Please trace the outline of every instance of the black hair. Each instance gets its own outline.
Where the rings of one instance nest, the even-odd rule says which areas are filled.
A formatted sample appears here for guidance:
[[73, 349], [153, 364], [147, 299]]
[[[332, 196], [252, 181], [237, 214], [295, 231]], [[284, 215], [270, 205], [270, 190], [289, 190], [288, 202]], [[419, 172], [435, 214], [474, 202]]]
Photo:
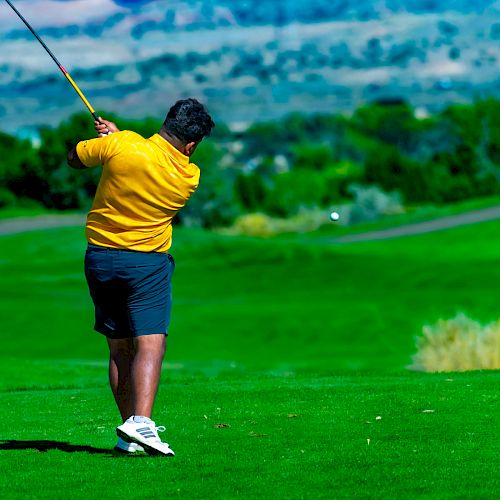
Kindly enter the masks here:
[[200, 102], [193, 98], [186, 99], [177, 101], [169, 110], [162, 127], [169, 133], [175, 136], [185, 144], [192, 142], [199, 142], [205, 137], [210, 135], [211, 131], [215, 124], [205, 108]]

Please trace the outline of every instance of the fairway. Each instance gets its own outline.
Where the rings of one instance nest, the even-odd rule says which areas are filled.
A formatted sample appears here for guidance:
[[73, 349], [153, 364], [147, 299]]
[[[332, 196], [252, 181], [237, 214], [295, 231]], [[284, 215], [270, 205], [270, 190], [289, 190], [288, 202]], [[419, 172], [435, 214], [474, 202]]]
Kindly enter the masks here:
[[172, 327], [162, 385], [155, 412], [157, 423], [168, 427], [164, 437], [176, 451], [176, 458], [115, 457], [111, 454], [118, 417], [106, 381], [105, 339], [92, 331], [92, 309], [83, 275], [84, 238], [82, 228], [62, 228], [0, 237], [0, 305], [3, 335], [0, 389], [7, 424], [0, 434], [0, 457], [2, 498], [67, 498], [127, 498], [140, 497], [227, 498], [494, 498], [500, 486], [497, 473], [500, 465], [498, 371], [455, 374], [421, 374], [406, 371], [423, 325], [462, 312], [484, 323], [498, 319], [500, 226], [499, 220], [428, 234], [385, 241], [335, 245], [309, 236], [266, 240], [223, 236], [202, 231], [177, 229], [172, 252], [177, 261]]

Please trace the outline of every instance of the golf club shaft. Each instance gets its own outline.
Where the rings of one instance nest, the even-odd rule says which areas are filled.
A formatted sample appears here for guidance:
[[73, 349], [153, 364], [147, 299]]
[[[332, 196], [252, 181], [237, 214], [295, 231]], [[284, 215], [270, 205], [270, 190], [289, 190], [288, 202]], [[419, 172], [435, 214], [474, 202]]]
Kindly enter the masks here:
[[17, 9], [11, 2], [10, 0], [5, 0], [12, 9], [18, 16], [22, 21], [44, 48], [57, 65], [83, 102], [93, 116], [94, 120], [99, 121], [99, 118], [94, 109], [84, 95], [77, 85], [66, 70], [36, 32], [22, 15]]

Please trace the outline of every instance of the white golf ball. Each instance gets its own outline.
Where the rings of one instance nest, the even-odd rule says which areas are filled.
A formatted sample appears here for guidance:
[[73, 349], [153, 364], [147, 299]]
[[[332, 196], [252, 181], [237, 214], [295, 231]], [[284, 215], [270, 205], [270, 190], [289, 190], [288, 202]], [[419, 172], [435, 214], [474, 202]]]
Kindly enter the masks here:
[[338, 212], [333, 211], [333, 212], [330, 213], [330, 220], [333, 221], [338, 221], [340, 218], [340, 216]]

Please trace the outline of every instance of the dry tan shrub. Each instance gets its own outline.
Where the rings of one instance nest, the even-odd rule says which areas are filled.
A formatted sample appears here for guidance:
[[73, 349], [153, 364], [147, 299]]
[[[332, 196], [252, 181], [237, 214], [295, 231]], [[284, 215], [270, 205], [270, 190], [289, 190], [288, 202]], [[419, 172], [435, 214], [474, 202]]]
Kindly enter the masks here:
[[484, 326], [463, 314], [459, 314], [454, 318], [446, 320], [440, 320], [434, 325], [427, 325], [423, 327], [423, 335], [417, 339], [417, 351], [412, 359], [413, 363], [407, 368], [412, 370], [430, 372], [443, 372], [492, 369], [500, 369], [500, 319], [494, 322]]
[[241, 216], [235, 221], [234, 226], [235, 231], [237, 234], [241, 234], [249, 236], [258, 236], [265, 237], [272, 236], [275, 232], [273, 221], [270, 217], [262, 213], [254, 213]]
[[246, 214], [237, 218], [231, 228], [225, 228], [222, 232], [226, 234], [233, 234], [262, 237], [269, 237], [283, 233], [301, 233], [313, 231], [317, 229], [322, 225], [332, 224], [329, 218], [329, 211], [318, 209], [311, 209], [309, 210], [304, 210], [293, 216], [286, 218], [276, 218], [263, 213], [256, 213]]

